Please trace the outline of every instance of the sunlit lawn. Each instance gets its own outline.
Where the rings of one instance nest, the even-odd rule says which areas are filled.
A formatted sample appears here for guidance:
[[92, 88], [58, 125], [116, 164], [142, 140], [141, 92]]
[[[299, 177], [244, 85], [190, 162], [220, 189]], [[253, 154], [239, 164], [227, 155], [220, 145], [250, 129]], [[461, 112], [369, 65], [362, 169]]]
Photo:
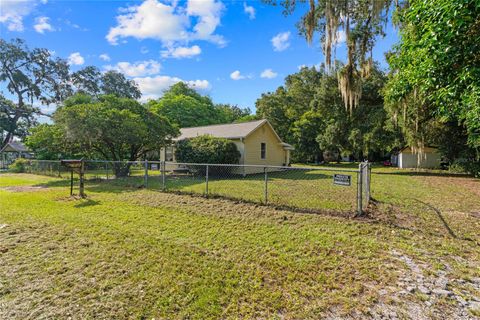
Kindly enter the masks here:
[[[386, 216], [377, 223], [318, 215], [271, 210], [267, 207], [238, 204], [223, 200], [184, 196], [160, 192], [160, 177], [149, 178], [149, 190], [141, 189], [142, 176], [118, 180], [91, 180], [86, 183], [87, 200], [68, 198], [68, 180], [25, 174], [0, 174], [0, 310], [0, 318], [199, 318], [318, 318], [334, 310], [336, 316], [354, 311], [365, 312], [380, 299], [378, 289], [395, 284], [398, 273], [405, 268], [391, 257], [390, 250], [398, 250], [440, 269], [447, 262], [452, 275], [462, 278], [479, 276], [480, 252], [479, 219], [471, 216], [470, 212], [480, 212], [479, 181], [470, 178], [414, 174], [410, 172], [379, 168], [374, 170], [372, 181], [374, 196]], [[330, 176], [298, 180], [272, 177], [272, 198], [277, 183], [285, 184], [290, 192], [281, 195], [300, 202], [314, 194], [320, 198], [332, 188]], [[228, 187], [237, 194], [263, 192], [260, 179], [211, 180], [208, 188], [223, 190]], [[449, 235], [444, 223], [433, 210], [418, 201], [429, 204], [440, 210], [456, 237]], [[184, 183], [184, 188], [204, 188], [204, 182]], [[48, 187], [28, 190], [28, 186]]]

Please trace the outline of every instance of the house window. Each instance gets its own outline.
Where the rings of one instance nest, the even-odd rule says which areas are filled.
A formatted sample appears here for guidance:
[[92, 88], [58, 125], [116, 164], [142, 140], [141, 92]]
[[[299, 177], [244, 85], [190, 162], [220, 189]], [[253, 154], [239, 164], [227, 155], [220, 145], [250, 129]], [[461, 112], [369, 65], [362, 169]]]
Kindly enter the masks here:
[[261, 159], [266, 159], [266, 143], [261, 143]]

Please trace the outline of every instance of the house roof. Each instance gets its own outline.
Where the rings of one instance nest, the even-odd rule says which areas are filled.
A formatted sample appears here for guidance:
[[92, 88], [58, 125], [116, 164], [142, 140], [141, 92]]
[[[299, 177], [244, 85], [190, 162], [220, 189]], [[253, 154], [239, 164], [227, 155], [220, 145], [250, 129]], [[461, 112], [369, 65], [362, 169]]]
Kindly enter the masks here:
[[25, 146], [25, 145], [20, 142], [16, 141], [12, 141], [8, 143], [0, 151], [1, 152], [28, 152], [28, 150]]
[[235, 139], [244, 138], [248, 136], [249, 134], [262, 125], [267, 122], [267, 119], [253, 121], [240, 123], [223, 124], [204, 126], [199, 127], [183, 128], [180, 129], [180, 136], [173, 140], [181, 140], [185, 139], [192, 138], [203, 135], [211, 135], [215, 137], [222, 138]]
[[[400, 149], [395, 152], [394, 153], [394, 154], [398, 154], [401, 153], [406, 150], [411, 148], [411, 146], [406, 146]], [[438, 148], [434, 146], [424, 146], [424, 148], [437, 150]]]

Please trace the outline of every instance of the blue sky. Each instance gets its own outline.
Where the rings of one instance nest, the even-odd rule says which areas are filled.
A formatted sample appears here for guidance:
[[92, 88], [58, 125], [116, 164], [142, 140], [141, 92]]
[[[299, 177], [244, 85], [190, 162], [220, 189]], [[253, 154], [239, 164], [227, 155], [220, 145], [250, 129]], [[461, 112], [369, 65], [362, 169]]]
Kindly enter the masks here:
[[[301, 7], [292, 15], [285, 17], [281, 8], [267, 5], [259, 1], [231, 1], [209, 0], [173, 1], [148, 0], [142, 1], [73, 1], [31, 0], [11, 1], [0, 0], [0, 36], [5, 39], [19, 37], [25, 39], [30, 47], [46, 47], [60, 57], [69, 59], [73, 71], [89, 65], [96, 65], [102, 70], [115, 69], [125, 73], [139, 83], [145, 99], [159, 97], [164, 89], [177, 81], [185, 81], [212, 97], [214, 102], [231, 103], [254, 110], [254, 102], [262, 93], [275, 90], [287, 75], [296, 72], [301, 65], [316, 65], [324, 60], [318, 39], [310, 46], [297, 33], [295, 24], [306, 8]], [[387, 37], [378, 41], [373, 56], [386, 68], [384, 54], [397, 40], [396, 30], [388, 26]], [[337, 48], [337, 58], [344, 59], [345, 45], [340, 43]]]

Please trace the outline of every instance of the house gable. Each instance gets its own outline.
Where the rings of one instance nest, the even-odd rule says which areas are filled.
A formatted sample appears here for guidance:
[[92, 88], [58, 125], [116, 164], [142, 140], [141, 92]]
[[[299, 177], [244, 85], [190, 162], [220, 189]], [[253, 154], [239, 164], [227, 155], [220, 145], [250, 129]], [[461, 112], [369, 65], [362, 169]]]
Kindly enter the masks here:
[[[281, 166], [287, 164], [288, 161], [287, 156], [288, 150], [285, 149], [282, 141], [271, 125], [266, 121], [260, 125], [248, 135], [244, 140], [244, 156], [245, 160], [244, 163], [250, 165], [266, 165]], [[265, 159], [261, 159], [262, 151], [262, 143], [265, 143], [266, 150]]]

